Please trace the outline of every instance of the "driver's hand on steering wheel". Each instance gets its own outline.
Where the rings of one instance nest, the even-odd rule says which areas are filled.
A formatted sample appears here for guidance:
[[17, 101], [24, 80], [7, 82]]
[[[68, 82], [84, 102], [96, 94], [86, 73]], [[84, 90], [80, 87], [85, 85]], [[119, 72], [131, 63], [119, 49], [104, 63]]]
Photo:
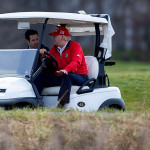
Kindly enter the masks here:
[[68, 72], [64, 69], [62, 70], [56, 71], [57, 73], [62, 74], [68, 74]]
[[46, 51], [47, 53], [47, 50], [45, 49], [40, 49], [40, 55], [41, 53], [42, 57], [46, 57], [45, 56], [44, 52]]

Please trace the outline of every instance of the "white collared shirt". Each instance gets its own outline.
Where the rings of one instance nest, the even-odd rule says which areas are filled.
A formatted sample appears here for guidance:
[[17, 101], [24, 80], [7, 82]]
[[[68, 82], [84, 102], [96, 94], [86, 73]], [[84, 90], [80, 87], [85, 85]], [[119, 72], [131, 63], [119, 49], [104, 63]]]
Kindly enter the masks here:
[[64, 51], [68, 43], [68, 41], [65, 46], [63, 48], [57, 47], [57, 49], [60, 54], [61, 57], [63, 51]]

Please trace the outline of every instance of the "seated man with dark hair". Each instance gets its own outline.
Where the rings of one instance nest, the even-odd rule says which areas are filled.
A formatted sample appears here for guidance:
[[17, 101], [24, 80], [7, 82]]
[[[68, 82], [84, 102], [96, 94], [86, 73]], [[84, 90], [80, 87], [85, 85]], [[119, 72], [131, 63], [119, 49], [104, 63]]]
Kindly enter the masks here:
[[[30, 29], [26, 31], [25, 34], [25, 38], [28, 45], [28, 49], [37, 49], [38, 48], [39, 40], [38, 32], [36, 30]], [[41, 64], [41, 53], [38, 60], [38, 63], [36, 68], [38, 68]], [[46, 51], [49, 51], [49, 48], [44, 46], [42, 43], [40, 49], [46, 49]]]
[[[25, 34], [25, 38], [28, 45], [28, 48], [31, 49], [37, 49], [38, 48], [39, 40], [38, 32], [36, 30], [30, 29], [26, 31]], [[49, 48], [44, 46], [45, 45], [41, 44], [41, 48], [40, 49], [44, 48], [45, 49], [48, 51], [49, 51]]]

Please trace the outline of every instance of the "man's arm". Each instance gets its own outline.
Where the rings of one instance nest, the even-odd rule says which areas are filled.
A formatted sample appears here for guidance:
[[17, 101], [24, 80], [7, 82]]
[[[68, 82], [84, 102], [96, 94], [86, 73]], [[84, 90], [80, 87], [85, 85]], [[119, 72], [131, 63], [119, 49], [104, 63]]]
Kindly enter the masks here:
[[81, 47], [77, 42], [76, 45], [71, 48], [71, 59], [69, 64], [64, 68], [67, 72], [72, 72], [70, 71], [75, 72], [76, 72], [77, 68], [81, 65], [81, 63], [83, 55], [83, 51]]

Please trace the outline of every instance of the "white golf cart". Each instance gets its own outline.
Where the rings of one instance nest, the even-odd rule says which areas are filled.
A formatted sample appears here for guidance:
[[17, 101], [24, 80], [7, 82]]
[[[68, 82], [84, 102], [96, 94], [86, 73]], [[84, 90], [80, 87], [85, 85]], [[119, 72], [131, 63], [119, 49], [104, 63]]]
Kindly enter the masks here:
[[[41, 72], [45, 66], [47, 60], [44, 59], [42, 64], [36, 72], [35, 69], [38, 61], [40, 45], [41, 45], [47, 24], [62, 25], [68, 28], [72, 36], [79, 36], [96, 35], [96, 42], [95, 47], [94, 56], [85, 56], [88, 71], [89, 81], [82, 86], [72, 86], [71, 91], [70, 99], [70, 103], [65, 105], [65, 108], [70, 108], [79, 110], [84, 111], [96, 111], [106, 107], [119, 109], [121, 110], [125, 110], [125, 105], [123, 100], [121, 96], [120, 90], [116, 87], [109, 87], [109, 80], [107, 75], [105, 72], [104, 67], [109, 65], [113, 65], [116, 63], [105, 61], [111, 58], [112, 54], [112, 46], [111, 39], [114, 33], [114, 31], [111, 25], [110, 19], [108, 15], [92, 14], [86, 14], [81, 12], [77, 13], [44, 12], [20, 12], [16, 13], [12, 13], [0, 14], [0, 19], [10, 20], [14, 20], [18, 21], [18, 29], [25, 29], [29, 28], [31, 24], [43, 23], [43, 28], [41, 34], [38, 50], [36, 49], [1, 49], [0, 52], [0, 107], [37, 107], [42, 106], [49, 107], [56, 107], [58, 102], [57, 101], [58, 93], [60, 87], [48, 87], [44, 88], [40, 96], [34, 84], [34, 80]], [[52, 61], [55, 61], [57, 68], [57, 63], [53, 57], [51, 57]], [[90, 86], [86, 86], [88, 82]]]

